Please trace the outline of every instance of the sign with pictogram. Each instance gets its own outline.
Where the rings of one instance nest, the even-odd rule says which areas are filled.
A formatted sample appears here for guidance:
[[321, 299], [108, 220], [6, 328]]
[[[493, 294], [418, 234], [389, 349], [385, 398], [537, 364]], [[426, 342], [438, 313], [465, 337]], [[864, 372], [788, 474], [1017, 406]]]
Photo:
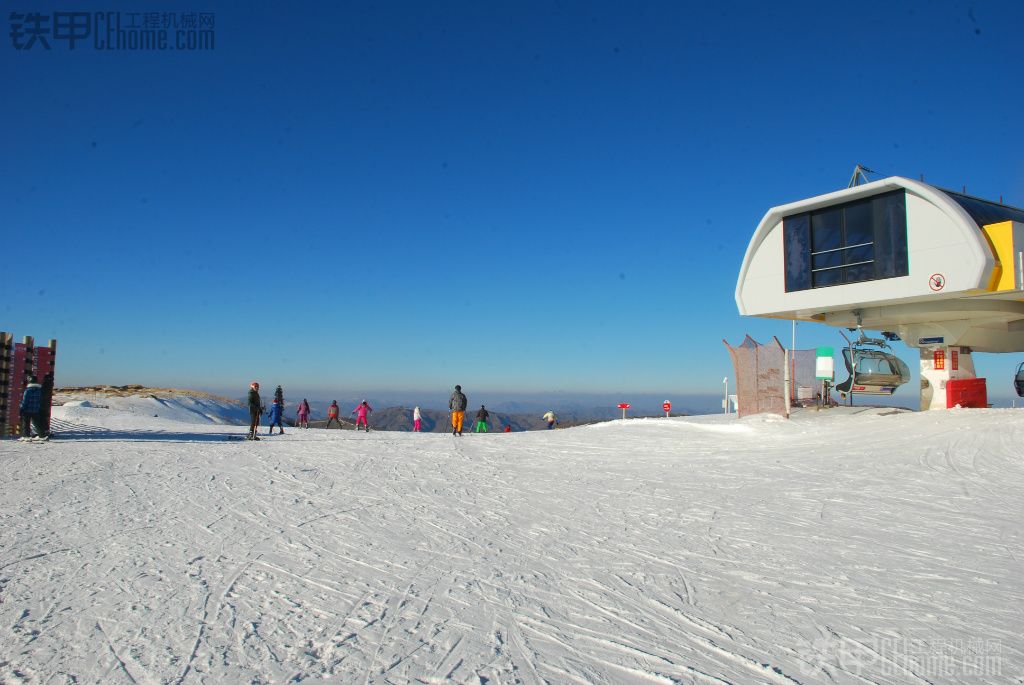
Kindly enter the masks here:
[[666, 415], [666, 417], [668, 416], [671, 410], [671, 406], [672, 406], [670, 401], [666, 400], [663, 404], [663, 409]]
[[940, 273], [934, 273], [929, 278], [929, 286], [931, 290], [937, 292], [942, 290], [946, 283], [944, 275]]

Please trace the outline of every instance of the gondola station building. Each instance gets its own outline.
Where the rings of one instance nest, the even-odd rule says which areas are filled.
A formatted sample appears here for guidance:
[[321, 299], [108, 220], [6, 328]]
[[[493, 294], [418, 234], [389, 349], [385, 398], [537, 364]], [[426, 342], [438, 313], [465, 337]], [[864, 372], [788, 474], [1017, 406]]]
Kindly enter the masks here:
[[831, 326], [896, 333], [908, 346], [920, 349], [921, 410], [984, 404], [984, 379], [976, 379], [971, 352], [1024, 352], [1024, 210], [900, 177], [891, 177], [773, 208], [762, 218], [746, 250], [734, 295], [741, 315], [823, 323]]

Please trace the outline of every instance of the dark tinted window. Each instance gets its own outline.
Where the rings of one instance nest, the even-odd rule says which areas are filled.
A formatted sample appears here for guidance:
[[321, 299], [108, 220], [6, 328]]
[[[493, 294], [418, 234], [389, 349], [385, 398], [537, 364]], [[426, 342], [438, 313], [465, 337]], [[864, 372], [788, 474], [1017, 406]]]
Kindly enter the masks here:
[[906, 276], [909, 272], [907, 238], [905, 193], [901, 190], [876, 197], [872, 202], [872, 210], [874, 233], [875, 274], [873, 278], [879, 279]]
[[902, 276], [908, 274], [906, 228], [905, 192], [900, 190], [861, 200], [784, 218], [783, 225], [787, 292], [834, 285]]
[[809, 214], [802, 214], [792, 217], [785, 218], [783, 224], [786, 288], [786, 292], [809, 289], [811, 285], [811, 271], [809, 262], [810, 246]]
[[986, 225], [1012, 220], [1024, 224], [1024, 210], [1004, 205], [946, 190], [941, 191], [947, 195], [963, 207], [979, 227]]

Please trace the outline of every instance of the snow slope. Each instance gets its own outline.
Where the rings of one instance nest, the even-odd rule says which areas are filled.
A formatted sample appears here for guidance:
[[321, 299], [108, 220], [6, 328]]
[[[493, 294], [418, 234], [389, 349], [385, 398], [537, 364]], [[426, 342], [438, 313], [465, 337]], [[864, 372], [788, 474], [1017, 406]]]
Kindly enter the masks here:
[[0, 682], [81, 683], [890, 683], [1019, 683], [1024, 676], [1024, 493], [1024, 413], [1008, 410], [959, 410], [919, 414], [882, 410], [806, 412], [791, 419], [704, 417], [620, 421], [559, 431], [465, 436], [374, 432], [295, 430], [257, 442], [234, 441], [245, 428], [173, 421], [145, 410], [57, 407], [64, 437], [48, 444], [0, 443]]

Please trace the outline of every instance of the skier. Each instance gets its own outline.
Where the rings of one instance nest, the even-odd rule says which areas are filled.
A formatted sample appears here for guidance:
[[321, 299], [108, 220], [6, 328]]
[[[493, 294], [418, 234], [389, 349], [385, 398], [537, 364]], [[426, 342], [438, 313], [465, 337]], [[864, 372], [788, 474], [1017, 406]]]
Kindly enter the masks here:
[[416, 406], [413, 411], [413, 432], [421, 432], [421, 425], [422, 427], [420, 407]]
[[364, 428], [365, 432], [369, 432], [368, 419], [368, 413], [373, 411], [368, 403], [364, 398], [361, 402], [352, 413], [352, 414], [356, 415], [356, 430], [358, 430], [361, 424]]
[[542, 417], [547, 423], [547, 429], [553, 429], [558, 422], [556, 415], [553, 411], [549, 411]]
[[505, 433], [509, 433], [513, 431], [512, 430], [511, 425], [505, 425], [504, 430]]
[[34, 426], [38, 441], [47, 439], [46, 432], [41, 420], [42, 386], [36, 382], [34, 376], [30, 376], [20, 404], [21, 428], [21, 434], [20, 441], [28, 441], [33, 439], [30, 427]]
[[482, 404], [480, 409], [476, 415], [476, 421], [475, 432], [478, 433], [482, 432], [486, 433], [488, 430], [487, 422], [489, 417], [489, 413]]
[[332, 421], [337, 422], [340, 430], [342, 427], [339, 417], [339, 412], [340, 410], [336, 400], [333, 400], [332, 403], [328, 409], [328, 419], [326, 428], [330, 428]]
[[454, 391], [450, 397], [449, 408], [451, 411], [451, 419], [453, 430], [453, 435], [461, 436], [465, 412], [468, 402], [466, 396], [462, 393], [460, 385], [456, 385]]
[[307, 400], [304, 398], [298, 407], [297, 414], [297, 421], [298, 427], [308, 429], [308, 421], [310, 412], [310, 408]]
[[275, 398], [269, 411], [269, 428], [268, 435], [273, 435], [273, 427], [276, 425], [279, 429], [281, 434], [283, 434], [282, 416], [283, 414], [283, 404], [279, 400]]
[[260, 422], [260, 418], [264, 410], [259, 393], [259, 383], [255, 381], [251, 383], [248, 395], [248, 404], [251, 420], [249, 432], [247, 439], [252, 440], [260, 440], [256, 434]]

